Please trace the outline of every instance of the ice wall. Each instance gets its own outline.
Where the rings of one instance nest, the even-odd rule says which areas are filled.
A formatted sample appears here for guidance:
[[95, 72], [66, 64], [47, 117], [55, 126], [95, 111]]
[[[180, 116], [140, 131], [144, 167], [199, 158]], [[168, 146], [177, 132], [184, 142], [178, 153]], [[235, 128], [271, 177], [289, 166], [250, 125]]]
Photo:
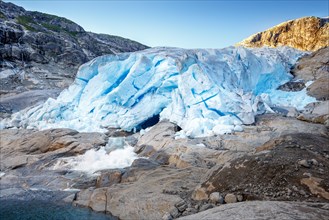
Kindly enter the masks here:
[[[297, 50], [285, 47], [276, 49], [266, 48], [248, 49], [240, 47], [231, 47], [223, 49], [209, 49], [187, 50], [175, 48], [153, 48], [138, 52], [104, 56], [95, 59], [81, 66], [78, 72], [74, 83], [68, 89], [64, 90], [56, 100], [50, 99], [44, 104], [25, 112], [21, 112], [13, 116], [11, 123], [26, 127], [35, 127], [42, 129], [57, 127], [66, 127], [82, 131], [104, 131], [106, 127], [121, 128], [128, 131], [138, 129], [143, 122], [155, 115], [160, 114], [160, 120], [167, 119], [181, 126], [186, 135], [194, 137], [242, 131], [241, 124], [249, 124], [254, 122], [254, 116], [272, 105], [270, 99], [272, 95], [277, 100], [288, 95], [283, 92], [277, 96], [275, 88], [293, 78], [289, 73], [290, 68], [302, 54]], [[307, 98], [305, 93], [295, 95], [301, 98], [295, 105], [302, 106], [313, 100]], [[294, 99], [294, 95], [290, 93], [289, 97]], [[262, 98], [268, 93], [266, 101]]]

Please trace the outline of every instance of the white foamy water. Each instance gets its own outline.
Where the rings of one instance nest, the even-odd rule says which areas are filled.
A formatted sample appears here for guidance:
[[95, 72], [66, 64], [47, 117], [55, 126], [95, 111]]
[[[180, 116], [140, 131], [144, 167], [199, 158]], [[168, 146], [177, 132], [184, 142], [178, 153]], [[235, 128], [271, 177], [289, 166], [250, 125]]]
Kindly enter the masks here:
[[89, 173], [94, 173], [101, 170], [107, 169], [122, 168], [130, 166], [137, 157], [136, 153], [133, 152], [134, 148], [128, 145], [127, 145], [122, 148], [116, 149], [108, 153], [105, 149], [105, 147], [102, 147], [98, 150], [91, 149], [85, 152], [85, 154], [74, 157], [67, 158], [58, 162], [54, 167], [54, 169], [67, 168], [72, 170], [81, 171]]
[[130, 166], [137, 157], [137, 155], [133, 152], [134, 148], [130, 146], [126, 146], [122, 149], [117, 149], [113, 151], [108, 154], [103, 146], [97, 151], [93, 150], [88, 150], [84, 155], [78, 156], [73, 163], [75, 165], [71, 168], [74, 170], [89, 172], [93, 173], [99, 170], [108, 169], [118, 168], [122, 168]]

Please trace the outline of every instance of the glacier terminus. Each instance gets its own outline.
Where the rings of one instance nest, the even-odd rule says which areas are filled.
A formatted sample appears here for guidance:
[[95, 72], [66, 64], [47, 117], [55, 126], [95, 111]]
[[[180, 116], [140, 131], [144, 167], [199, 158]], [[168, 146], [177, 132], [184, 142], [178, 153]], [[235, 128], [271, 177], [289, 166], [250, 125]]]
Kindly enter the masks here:
[[306, 89], [298, 92], [288, 92], [277, 90], [279, 86], [289, 81], [294, 77], [289, 73], [291, 67], [303, 53], [295, 49], [286, 47], [276, 48], [261, 48], [249, 49], [241, 47], [230, 47], [222, 49], [191, 49], [167, 48], [161, 47], [135, 52], [101, 56], [81, 66], [72, 85], [63, 91], [57, 99], [50, 98], [43, 104], [33, 108], [16, 113], [10, 120], [2, 122], [3, 126], [11, 126], [43, 129], [63, 127], [75, 129], [79, 131], [106, 131], [106, 128], [120, 128], [127, 131], [137, 131], [141, 129], [144, 122], [156, 116], [161, 120], [168, 120], [178, 125], [182, 128], [178, 135], [193, 137], [198, 137], [242, 131], [242, 124], [254, 124], [255, 116], [271, 110], [273, 106], [289, 106], [301, 110], [309, 103], [316, 100], [306, 95]]

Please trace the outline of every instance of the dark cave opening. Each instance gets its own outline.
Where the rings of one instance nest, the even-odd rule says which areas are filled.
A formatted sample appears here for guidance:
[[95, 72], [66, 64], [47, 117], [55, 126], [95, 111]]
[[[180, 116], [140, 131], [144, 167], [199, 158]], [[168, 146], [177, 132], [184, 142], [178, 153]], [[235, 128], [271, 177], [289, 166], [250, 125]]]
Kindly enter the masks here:
[[139, 125], [137, 126], [137, 130], [145, 129], [149, 127], [153, 126], [159, 122], [160, 120], [160, 115], [158, 114], [156, 115], [155, 115], [143, 122]]
[[[153, 126], [157, 124], [157, 122], [158, 124], [160, 120], [160, 116], [161, 115], [157, 114], [146, 120], [137, 126], [136, 127], [136, 131], [140, 131], [141, 129], [145, 129]], [[177, 132], [182, 130], [182, 128], [180, 126], [176, 125], [175, 124], [174, 131]]]

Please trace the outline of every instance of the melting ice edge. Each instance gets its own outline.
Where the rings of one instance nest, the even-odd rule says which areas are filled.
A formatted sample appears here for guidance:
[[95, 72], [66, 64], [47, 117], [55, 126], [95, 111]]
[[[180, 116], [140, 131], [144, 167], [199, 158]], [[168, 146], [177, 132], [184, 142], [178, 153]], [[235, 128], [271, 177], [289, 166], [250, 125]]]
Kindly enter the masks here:
[[294, 77], [289, 73], [291, 67], [303, 53], [297, 50], [288, 47], [247, 49], [242, 47], [230, 47], [222, 49], [200, 49], [190, 50], [175, 48], [153, 48], [137, 52], [103, 56], [96, 58], [80, 67], [74, 82], [70, 87], [64, 90], [56, 100], [50, 98], [43, 104], [33, 108], [16, 113], [11, 119], [2, 122], [2, 127], [11, 126], [43, 129], [64, 127], [75, 129], [79, 131], [104, 131], [106, 127], [120, 128], [129, 131], [139, 129], [141, 124], [155, 115], [159, 115], [161, 120], [166, 119], [178, 125], [183, 129], [180, 133], [184, 136], [198, 137], [242, 131], [241, 124], [250, 124], [254, 122], [255, 115], [270, 111], [272, 106], [289, 106], [302, 110], [304, 106], [317, 100], [306, 95], [306, 89], [298, 92], [286, 92], [275, 89], [279, 86], [289, 81]]

